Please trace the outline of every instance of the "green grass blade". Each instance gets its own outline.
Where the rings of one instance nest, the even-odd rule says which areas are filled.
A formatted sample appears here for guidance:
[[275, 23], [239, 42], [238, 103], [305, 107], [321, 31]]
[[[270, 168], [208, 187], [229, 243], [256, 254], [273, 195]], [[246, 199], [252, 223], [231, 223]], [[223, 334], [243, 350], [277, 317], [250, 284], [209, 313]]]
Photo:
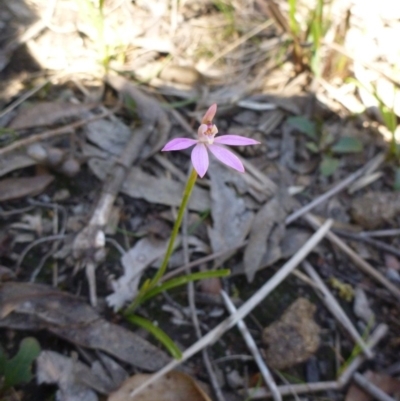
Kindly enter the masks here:
[[133, 314], [129, 315], [125, 314], [125, 318], [131, 323], [143, 328], [153, 335], [157, 340], [161, 342], [164, 346], [175, 359], [182, 359], [182, 354], [180, 350], [170, 337], [160, 328], [155, 325], [150, 321], [142, 317]]
[[218, 270], [203, 272], [199, 272], [181, 276], [167, 281], [159, 286], [147, 292], [142, 298], [142, 302], [147, 300], [155, 296], [164, 291], [174, 288], [178, 286], [184, 285], [192, 281], [196, 281], [204, 279], [223, 277], [227, 276], [231, 273], [229, 269], [222, 269]]

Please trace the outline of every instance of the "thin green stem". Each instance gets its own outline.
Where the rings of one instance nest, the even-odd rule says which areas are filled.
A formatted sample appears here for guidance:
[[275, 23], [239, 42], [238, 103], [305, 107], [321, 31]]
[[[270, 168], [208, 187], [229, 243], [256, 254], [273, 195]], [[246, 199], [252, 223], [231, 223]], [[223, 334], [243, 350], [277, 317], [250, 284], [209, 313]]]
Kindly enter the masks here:
[[156, 274], [150, 282], [149, 287], [152, 288], [159, 283], [158, 282], [165, 273], [168, 263], [173, 251], [175, 242], [181, 225], [185, 210], [189, 200], [197, 178], [197, 173], [193, 168], [185, 187], [181, 204], [179, 208], [177, 218], [174, 225], [171, 235], [167, 250], [162, 263], [159, 269]]
[[172, 254], [177, 236], [181, 225], [185, 210], [194, 187], [197, 177], [197, 172], [193, 169], [192, 169], [184, 190], [181, 204], [179, 208], [177, 218], [174, 225], [168, 245], [164, 258], [160, 267], [154, 277], [150, 280], [145, 281], [140, 290], [135, 300], [126, 308], [125, 313], [126, 314], [132, 313], [138, 305], [142, 303], [145, 298], [146, 294], [157, 286], [160, 280], [164, 275], [168, 265], [169, 260]]

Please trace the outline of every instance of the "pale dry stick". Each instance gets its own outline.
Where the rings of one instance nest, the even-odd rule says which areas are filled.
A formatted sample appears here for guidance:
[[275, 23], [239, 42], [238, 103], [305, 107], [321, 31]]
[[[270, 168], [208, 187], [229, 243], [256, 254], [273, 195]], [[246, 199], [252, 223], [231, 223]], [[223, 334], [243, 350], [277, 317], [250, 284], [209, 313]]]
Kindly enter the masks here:
[[114, 111], [108, 110], [105, 112], [90, 118], [78, 121], [56, 129], [51, 130], [38, 134], [34, 135], [13, 143], [5, 147], [0, 149], [0, 156], [4, 156], [6, 154], [16, 150], [19, 148], [28, 146], [36, 142], [47, 140], [58, 136], [70, 134], [77, 128], [81, 127], [87, 124], [97, 120], [102, 119], [110, 115]]
[[336, 234], [337, 234], [343, 237], [356, 241], [363, 242], [372, 246], [378, 249], [394, 255], [398, 257], [400, 257], [400, 251], [399, 249], [387, 244], [384, 242], [365, 236], [360, 233], [356, 233], [356, 234], [339, 230], [334, 230]]
[[330, 291], [313, 267], [308, 261], [305, 261], [301, 264], [309, 276], [318, 284], [320, 292], [322, 293], [322, 299], [326, 306], [339, 322], [348, 332], [350, 335], [363, 351], [367, 358], [373, 358], [373, 353], [367, 346], [365, 342], [360, 335], [340, 305]]
[[67, 234], [55, 234], [57, 235], [52, 235], [45, 237], [39, 238], [28, 245], [19, 256], [16, 263], [16, 269], [17, 271], [20, 267], [25, 257], [30, 250], [36, 246], [42, 243], [51, 241], [55, 241], [65, 239], [66, 235]]
[[400, 235], [400, 229], [388, 229], [386, 230], [364, 231], [360, 232], [360, 236], [367, 237], [387, 237], [396, 236]]
[[[222, 392], [215, 373], [209, 356], [206, 347], [202, 351], [203, 361], [207, 371], [213, 389], [215, 394], [218, 401], [225, 401], [225, 398]], [[195, 329], [196, 335], [199, 340], [202, 336], [202, 334], [196, 308], [194, 283], [191, 280], [187, 285], [188, 292], [187, 296], [191, 315], [192, 322]], [[184, 262], [186, 265], [189, 263], [188, 240], [187, 229], [188, 213], [187, 208], [184, 214], [182, 228], [182, 241], [184, 257]], [[187, 268], [187, 274], [191, 273]]]
[[37, 85], [33, 88], [28, 91], [27, 92], [12, 103], [1, 112], [0, 113], [0, 118], [4, 117], [5, 115], [14, 109], [22, 103], [32, 96], [50, 82], [50, 80], [45, 80], [45, 81]]
[[286, 218], [285, 223], [287, 225], [298, 219], [300, 217], [308, 212], [318, 205], [324, 202], [348, 186], [354, 181], [364, 174], [367, 170], [368, 172], [371, 170], [371, 166], [376, 169], [384, 160], [384, 155], [385, 154], [381, 153], [376, 156], [368, 163], [353, 173], [323, 194], [314, 199], [314, 200], [291, 214]]
[[[286, 385], [278, 386], [278, 390], [282, 396], [292, 395], [293, 393], [298, 394], [313, 393], [330, 390], [340, 390], [337, 381], [328, 381], [326, 382], [322, 382], [299, 384], [290, 384]], [[259, 388], [257, 389], [251, 389], [247, 390], [250, 399], [262, 399], [273, 396], [269, 391], [264, 388]]]
[[[312, 383], [278, 386], [278, 389], [281, 395], [291, 395], [293, 390], [298, 394], [311, 393], [329, 390], [340, 390], [348, 384], [355, 372], [359, 369], [361, 365], [366, 359], [365, 355], [363, 354], [357, 356], [342, 374], [337, 381], [332, 381]], [[371, 335], [367, 342], [368, 348], [372, 350], [386, 335], [388, 331], [388, 326], [384, 324], [380, 324]], [[259, 388], [255, 389], [249, 389], [248, 391], [251, 395], [251, 399], [262, 399], [267, 397], [271, 397], [271, 393], [266, 388]]]
[[[284, 384], [285, 385], [289, 385], [290, 383], [287, 379], [280, 371], [276, 370], [276, 373], [281, 380]], [[296, 401], [300, 401], [299, 397], [295, 390], [292, 388], [290, 388], [290, 392], [293, 397], [293, 400]]]
[[[399, 301], [400, 299], [400, 290], [380, 273], [379, 271], [375, 269], [355, 252], [345, 243], [337, 236], [333, 232], [328, 232], [326, 236], [329, 240], [346, 254], [360, 270], [374, 279], [389, 290]], [[313, 227], [316, 228], [320, 227], [320, 224], [317, 218], [308, 213], [304, 217], [307, 222]]]
[[207, 64], [206, 69], [212, 66], [215, 62], [229, 53], [237, 47], [244, 43], [252, 37], [256, 35], [263, 30], [267, 28], [273, 24], [273, 22], [270, 18], [245, 34], [228, 46], [221, 52], [215, 55]]
[[379, 401], [395, 401], [395, 399], [387, 394], [378, 387], [375, 385], [362, 375], [360, 373], [356, 372], [353, 377], [353, 378], [355, 382], [375, 399]]
[[381, 178], [385, 174], [381, 171], [367, 175], [363, 177], [362, 177], [357, 181], [355, 182], [349, 187], [348, 192], [351, 195], [357, 191], [371, 184]]
[[[278, 390], [274, 379], [264, 361], [257, 346], [246, 325], [243, 320], [239, 320], [237, 325], [248, 348], [257, 364], [264, 381], [270, 389], [272, 396], [275, 401], [281, 401], [282, 399], [281, 395]], [[226, 307], [231, 315], [235, 314], [237, 310], [235, 306], [228, 295], [223, 289], [220, 293], [225, 303]]]
[[329, 230], [332, 224], [332, 220], [327, 220], [319, 230], [315, 233], [310, 238], [297, 253], [282, 266], [274, 276], [266, 283], [250, 298], [238, 309], [236, 313], [223, 321], [185, 351], [180, 360], [174, 360], [152, 376], [150, 379], [143, 383], [129, 395], [132, 397], [138, 394], [151, 384], [205, 347], [213, 343], [221, 337], [224, 333], [237, 324], [237, 322], [246, 316], [261, 302], [299, 265], [324, 237]]
[[[338, 381], [339, 386], [342, 387], [346, 385], [350, 380], [355, 372], [359, 369], [362, 364], [366, 359], [365, 354], [360, 354], [352, 361], [343, 373], [339, 376]], [[380, 324], [373, 332], [367, 341], [368, 348], [372, 349], [385, 337], [387, 333], [389, 328], [386, 324]]]

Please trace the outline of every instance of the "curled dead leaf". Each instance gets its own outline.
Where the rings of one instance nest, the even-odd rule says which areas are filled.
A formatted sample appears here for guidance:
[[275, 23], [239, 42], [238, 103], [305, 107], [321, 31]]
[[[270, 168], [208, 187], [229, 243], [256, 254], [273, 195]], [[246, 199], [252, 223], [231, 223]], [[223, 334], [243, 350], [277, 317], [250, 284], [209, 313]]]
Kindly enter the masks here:
[[148, 374], [138, 374], [131, 377], [124, 382], [120, 388], [109, 396], [108, 401], [124, 401], [128, 400], [135, 401], [168, 401], [172, 400], [177, 401], [211, 401], [209, 397], [196, 381], [188, 375], [177, 371], [172, 371], [164, 376], [144, 390], [139, 394], [133, 398], [130, 397], [131, 392], [137, 388], [143, 383], [149, 379], [152, 375]]

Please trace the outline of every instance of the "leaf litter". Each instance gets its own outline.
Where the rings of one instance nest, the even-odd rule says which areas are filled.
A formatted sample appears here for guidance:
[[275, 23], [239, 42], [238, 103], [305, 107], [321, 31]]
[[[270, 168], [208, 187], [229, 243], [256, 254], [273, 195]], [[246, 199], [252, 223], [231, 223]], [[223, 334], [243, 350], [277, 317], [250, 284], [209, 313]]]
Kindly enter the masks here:
[[[15, 20], [22, 33], [35, 18], [40, 18], [32, 36], [19, 36], [3, 49], [4, 63], [13, 66], [12, 54], [25, 42], [35, 58], [48, 68], [61, 68], [66, 75], [53, 74], [47, 88], [36, 74], [25, 76], [23, 85], [2, 92], [1, 127], [22, 131], [1, 135], [1, 146], [17, 135], [17, 142], [2, 148], [1, 175], [7, 180], [0, 215], [3, 219], [0, 234], [11, 239], [0, 243], [1, 262], [12, 273], [3, 277], [13, 280], [15, 260], [22, 261], [16, 275], [20, 283], [10, 282], [0, 285], [2, 294], [10, 287], [0, 306], [4, 314], [0, 325], [10, 331], [43, 329], [84, 351], [70, 358], [45, 349], [60, 366], [56, 379], [60, 397], [81, 397], [96, 398], [94, 391], [107, 395], [112, 387], [79, 386], [79, 376], [91, 377], [93, 366], [104, 366], [105, 352], [130, 370], [156, 370], [169, 362], [165, 354], [122, 325], [118, 316], [103, 306], [109, 296], [117, 308], [134, 294], [141, 276], [162, 252], [163, 243], [154, 232], [141, 239], [134, 222], [137, 216], [142, 223], [154, 215], [168, 225], [180, 200], [188, 164], [187, 154], [166, 159], [168, 163], [160, 163], [151, 157], [173, 136], [181, 136], [182, 129], [191, 136], [194, 119], [215, 100], [219, 103], [218, 125], [222, 133], [239, 132], [262, 142], [258, 154], [237, 149], [247, 164], [244, 177], [217, 165], [211, 167], [209, 176], [196, 187], [189, 210], [199, 218], [191, 230], [191, 247], [190, 258], [198, 259], [202, 271], [222, 263], [236, 274], [223, 284], [237, 302], [253, 292], [280, 267], [281, 260], [298, 254], [312, 233], [307, 215], [286, 227], [292, 208], [289, 196], [265, 184], [272, 179], [280, 189], [283, 181], [299, 202], [297, 208], [327, 192], [380, 151], [387, 149], [380, 102], [368, 95], [364, 88], [375, 89], [379, 97], [398, 114], [398, 98], [393, 96], [397, 78], [388, 66], [396, 65], [396, 51], [385, 56], [384, 35], [376, 28], [381, 46], [371, 45], [368, 55], [359, 54], [365, 47], [353, 42], [365, 20], [366, 5], [353, 1], [352, 8], [338, 0], [331, 4], [335, 11], [329, 18], [349, 13], [350, 25], [333, 24], [323, 41], [325, 65], [318, 80], [305, 66], [310, 48], [296, 47], [290, 27], [287, 7], [279, 1], [267, 5], [257, 1], [255, 8], [240, 3], [221, 10], [216, 6], [188, 1], [170, 8], [137, 2], [104, 2], [110, 69], [123, 74], [100, 81], [99, 42], [91, 22], [81, 20], [87, 15], [59, 2], [48, 16], [38, 16], [21, 2], [13, 2], [13, 16], [24, 10], [33, 18]], [[397, 196], [393, 189], [396, 178], [396, 158], [387, 158], [378, 174], [365, 176], [362, 185], [327, 196], [340, 202], [319, 203], [312, 211], [323, 218], [334, 217], [335, 225], [361, 238], [363, 234], [381, 236], [381, 240], [360, 245], [348, 241], [355, 254], [322, 242], [309, 258], [327, 283], [341, 283], [340, 288], [355, 288], [354, 314], [348, 316], [360, 333], [374, 318], [377, 332], [383, 322], [389, 323], [391, 338], [398, 336], [396, 304], [390, 294], [396, 294], [384, 281], [372, 282], [352, 265], [372, 262], [377, 275], [382, 270], [395, 285], [399, 284], [385, 255], [399, 245], [394, 232], [398, 224]], [[281, 395], [296, 391], [340, 391], [343, 382], [336, 380], [334, 365], [353, 357], [353, 345], [343, 333], [335, 331], [331, 316], [316, 303], [316, 317], [324, 337], [332, 345], [335, 341], [338, 361], [317, 351], [317, 336], [312, 349], [321, 382], [312, 383], [314, 375], [307, 376], [314, 359], [303, 355], [301, 365], [287, 368], [290, 374], [309, 384], [287, 388], [273, 371]], [[110, 201], [99, 228], [107, 235], [95, 236], [81, 255], [86, 263], [99, 249], [103, 251], [92, 270], [99, 307], [96, 311], [87, 305], [86, 283], [78, 268], [82, 260], [73, 260], [68, 242], [90, 220], [90, 210], [99, 211], [97, 199]], [[293, 285], [294, 291], [277, 288], [255, 313], [260, 324], [251, 330], [260, 341], [263, 327], [273, 327], [286, 319], [280, 316], [296, 299], [311, 298], [307, 284], [315, 285], [313, 279], [297, 271], [281, 285]], [[51, 204], [41, 215], [52, 224], [47, 229], [24, 232], [29, 223], [18, 218], [29, 205], [25, 198], [35, 196], [44, 204]], [[25, 146], [34, 143], [76, 161], [79, 167], [70, 180], [60, 166], [30, 155]], [[156, 307], [161, 303], [182, 308], [185, 290], [165, 294], [140, 312], [168, 329], [164, 315]], [[376, 371], [395, 371], [396, 362], [391, 341], [374, 350], [378, 356], [370, 361]], [[231, 332], [223, 338], [222, 349], [210, 346], [211, 358], [229, 358], [242, 350]], [[36, 279], [84, 296], [79, 299], [48, 287], [22, 284], [33, 271], [46, 265]], [[240, 386], [247, 387], [246, 369], [255, 372], [254, 365], [229, 361], [223, 367], [238, 373]], [[215, 325], [215, 316], [200, 301], [197, 306], [201, 322], [207, 329]], [[396, 24], [382, 10], [373, 14], [378, 27], [383, 20], [389, 38]], [[306, 25], [310, 7], [300, 2], [294, 20]], [[62, 207], [68, 218], [80, 216], [80, 224], [67, 224], [68, 238], [64, 237], [62, 212], [54, 204]], [[34, 183], [43, 169], [52, 171], [52, 186]], [[139, 255], [141, 249], [152, 256], [139, 263], [126, 263], [126, 254]], [[187, 346], [188, 327], [184, 334], [174, 329], [174, 340]], [[361, 110], [362, 103], [371, 108], [369, 114], [351, 115], [348, 109]], [[95, 122], [84, 122], [99, 117], [104, 104], [115, 109]], [[358, 384], [363, 367], [359, 363], [350, 375]], [[343, 70], [334, 66], [339, 53], [347, 57]], [[363, 86], [358, 87], [343, 80], [347, 73], [354, 76]], [[91, 368], [81, 366], [89, 349], [94, 362]], [[6, 5], [0, 17], [6, 28], [11, 5]], [[137, 142], [129, 158], [124, 152], [135, 135]], [[268, 350], [278, 349], [283, 336], [276, 335]], [[117, 231], [106, 231], [107, 220], [118, 221]], [[62, 125], [53, 131], [36, 134], [44, 126]], [[71, 194], [66, 198], [55, 197], [60, 186]], [[228, 399], [236, 391], [220, 381]], [[204, 378], [203, 368], [195, 359], [197, 376]], [[179, 265], [183, 251], [179, 249], [172, 267]], [[340, 298], [338, 289], [330, 287], [344, 306], [348, 301]], [[130, 349], [140, 343], [149, 353]], [[238, 274], [245, 274], [251, 283], [244, 285]], [[169, 51], [175, 55], [172, 64], [164, 57]], [[305, 93], [311, 89], [324, 104]], [[289, 320], [302, 321], [299, 310]], [[74, 15], [80, 23], [71, 25], [68, 18]], [[122, 33], [116, 47], [110, 39]], [[298, 128], [296, 132], [288, 128], [288, 120]], [[53, 234], [60, 242], [49, 246]], [[161, 382], [159, 391], [163, 393], [168, 384]], [[115, 345], [117, 337], [122, 343], [123, 351]], [[93, 107], [100, 94], [103, 104]], [[264, 310], [270, 310], [273, 316], [265, 317]], [[95, 6], [88, 15], [98, 15]], [[363, 33], [362, 43], [371, 38]], [[17, 257], [27, 250], [29, 257]], [[173, 37], [182, 38], [178, 46]]]

